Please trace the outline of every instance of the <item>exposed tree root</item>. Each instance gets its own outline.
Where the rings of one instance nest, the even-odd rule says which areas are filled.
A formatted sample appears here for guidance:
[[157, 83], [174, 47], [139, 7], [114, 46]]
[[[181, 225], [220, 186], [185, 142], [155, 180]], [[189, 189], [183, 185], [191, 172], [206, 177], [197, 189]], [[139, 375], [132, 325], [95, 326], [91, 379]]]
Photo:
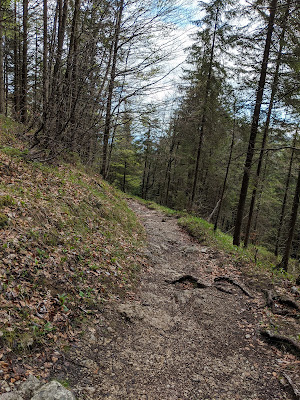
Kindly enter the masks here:
[[285, 373], [282, 373], [282, 374], [290, 386], [295, 396], [295, 398], [296, 400], [300, 400], [300, 391], [295, 385], [290, 377], [290, 376]]
[[300, 307], [297, 303], [290, 299], [285, 299], [281, 298], [278, 296], [276, 296], [275, 299], [277, 302], [281, 304], [289, 307], [294, 309], [298, 311], [300, 311]]
[[[249, 293], [245, 287], [230, 277], [222, 276], [214, 279], [214, 283], [213, 287], [222, 292], [229, 294], [233, 294], [232, 291], [225, 288], [218, 284], [224, 281], [225, 281], [240, 288], [242, 292], [248, 296], [248, 297], [253, 298], [253, 296]], [[167, 283], [174, 284], [188, 284], [195, 288], [199, 288], [204, 289], [210, 287], [211, 287], [211, 285], [200, 282], [198, 279], [191, 275], [183, 275], [183, 276], [175, 280], [166, 280]]]
[[171, 284], [182, 283], [189, 283], [198, 288], [205, 288], [210, 287], [210, 286], [201, 282], [196, 278], [190, 275], [183, 275], [183, 276], [176, 280], [170, 281], [172, 280], [167, 280], [165, 281]]
[[233, 279], [229, 277], [225, 276], [215, 277], [214, 281], [217, 282], [225, 281], [231, 284], [240, 288], [243, 293], [247, 296], [251, 298], [253, 298], [253, 297], [244, 286]]
[[266, 306], [270, 308], [274, 315], [275, 314], [296, 318], [299, 319], [299, 314], [297, 314], [290, 312], [290, 310], [285, 308], [281, 309], [276, 309], [276, 303], [283, 305], [281, 306], [286, 306], [294, 310], [299, 311], [300, 311], [300, 307], [297, 303], [290, 299], [284, 299], [279, 296], [274, 294], [272, 291], [268, 290], [269, 291], [265, 291], [266, 299]]
[[225, 293], [229, 294], [233, 294], [234, 293], [230, 290], [226, 289], [221, 286], [217, 285], [213, 286], [218, 290]]
[[261, 330], [260, 332], [263, 337], [264, 338], [269, 342], [284, 350], [289, 352], [300, 358], [300, 347], [296, 341], [287, 337], [271, 333], [270, 331], [266, 330]]

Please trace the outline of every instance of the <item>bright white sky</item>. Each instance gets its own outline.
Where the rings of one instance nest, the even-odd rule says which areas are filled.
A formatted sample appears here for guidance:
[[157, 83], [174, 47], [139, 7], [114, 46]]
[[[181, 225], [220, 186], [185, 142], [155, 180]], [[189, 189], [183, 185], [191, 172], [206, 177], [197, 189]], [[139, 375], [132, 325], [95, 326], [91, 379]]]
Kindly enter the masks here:
[[191, 35], [196, 32], [197, 29], [191, 21], [199, 19], [200, 16], [198, 4], [198, 0], [181, 0], [177, 15], [173, 23], [174, 29], [173, 33], [166, 38], [162, 37], [157, 39], [157, 43], [163, 46], [167, 41], [171, 43], [172, 49], [172, 55], [167, 63], [165, 67], [165, 73], [171, 71], [169, 75], [161, 82], [161, 89], [150, 96], [150, 102], [154, 102], [165, 101], [173, 98], [176, 92], [178, 83], [181, 81], [182, 73], [182, 68], [186, 66], [185, 62], [187, 55], [186, 49], [192, 45], [193, 41]]
[[[156, 43], [163, 45], [168, 41], [173, 40], [172, 46], [174, 47], [171, 59], [166, 65], [166, 71], [173, 71], [159, 84], [162, 84], [161, 90], [151, 95], [150, 102], [168, 101], [169, 104], [171, 99], [176, 95], [177, 87], [178, 83], [180, 83], [182, 75], [182, 68], [187, 67], [185, 61], [188, 54], [185, 50], [193, 44], [192, 34], [196, 32], [198, 28], [192, 22], [201, 19], [201, 13], [198, 0], [178, 0], [179, 7], [178, 8], [178, 13], [174, 19], [173, 25], [175, 28], [171, 36], [164, 38], [158, 38]], [[241, 4], [247, 5], [247, 0], [239, 0]]]

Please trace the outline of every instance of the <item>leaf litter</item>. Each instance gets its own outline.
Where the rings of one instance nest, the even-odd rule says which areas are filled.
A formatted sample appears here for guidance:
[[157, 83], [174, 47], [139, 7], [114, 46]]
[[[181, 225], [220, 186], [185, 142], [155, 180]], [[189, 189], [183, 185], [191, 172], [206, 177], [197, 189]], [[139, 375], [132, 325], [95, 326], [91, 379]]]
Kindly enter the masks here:
[[[82, 167], [74, 165], [65, 165], [49, 166], [28, 162], [0, 150], [0, 212], [7, 217], [8, 223], [0, 228], [0, 386], [0, 393], [11, 389], [30, 374], [38, 375], [43, 379], [49, 379], [62, 355], [62, 349], [66, 348], [72, 343], [76, 343], [82, 333], [82, 325], [87, 318], [92, 319], [99, 314], [105, 303], [131, 292], [137, 281], [139, 268], [143, 261], [138, 249], [143, 231], [117, 191], [111, 188], [95, 174], [85, 172]], [[2, 200], [8, 197], [12, 199], [10, 204]]]

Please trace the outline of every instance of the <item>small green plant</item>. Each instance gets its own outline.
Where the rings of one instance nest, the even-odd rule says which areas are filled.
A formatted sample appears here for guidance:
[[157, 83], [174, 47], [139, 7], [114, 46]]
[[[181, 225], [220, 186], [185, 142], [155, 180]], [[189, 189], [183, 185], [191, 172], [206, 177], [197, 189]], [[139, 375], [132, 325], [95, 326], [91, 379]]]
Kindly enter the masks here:
[[37, 249], [37, 253], [40, 259], [44, 259], [49, 257], [49, 256], [46, 252], [45, 250], [38, 248]]
[[31, 239], [37, 240], [38, 239], [40, 235], [39, 231], [31, 229], [30, 229], [27, 234], [28, 238]]
[[57, 380], [61, 385], [67, 389], [71, 388], [70, 387], [70, 384], [68, 380], [67, 379], [63, 379], [61, 380]]
[[56, 246], [62, 242], [59, 232], [55, 229], [54, 228], [48, 232], [44, 233], [43, 238], [43, 242], [47, 245], [52, 246]]
[[53, 325], [48, 321], [44, 326], [43, 329], [45, 333], [52, 332], [54, 329]]
[[65, 311], [69, 311], [69, 310], [65, 303], [66, 303], [68, 297], [69, 296], [65, 293], [61, 294], [58, 294], [57, 297], [58, 301], [61, 306], [64, 312]]
[[36, 199], [40, 199], [42, 196], [42, 194], [40, 190], [38, 189], [36, 189], [34, 193], [34, 195]]
[[9, 220], [7, 215], [3, 213], [0, 213], [0, 229], [5, 227], [8, 223]]
[[79, 296], [84, 299], [85, 298], [91, 298], [92, 292], [95, 291], [91, 288], [89, 288], [83, 291], [84, 290], [81, 290], [79, 292]]
[[0, 195], [0, 207], [5, 207], [14, 205], [15, 203], [14, 199], [9, 195]]
[[21, 150], [16, 148], [10, 147], [4, 147], [0, 150], [4, 153], [9, 156], [13, 158], [26, 158], [27, 154], [28, 154], [28, 150]]
[[89, 264], [89, 269], [93, 270], [94, 271], [98, 270], [99, 268], [99, 266], [94, 264], [90, 265]]

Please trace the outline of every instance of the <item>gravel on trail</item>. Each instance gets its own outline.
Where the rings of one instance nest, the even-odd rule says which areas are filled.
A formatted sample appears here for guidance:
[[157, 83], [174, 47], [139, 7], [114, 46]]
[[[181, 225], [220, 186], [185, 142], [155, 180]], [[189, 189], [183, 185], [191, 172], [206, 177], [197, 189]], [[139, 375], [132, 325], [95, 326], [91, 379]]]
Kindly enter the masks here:
[[[279, 369], [281, 360], [276, 350], [263, 341], [259, 333], [259, 303], [254, 292], [250, 298], [241, 288], [246, 287], [241, 272], [226, 264], [228, 260], [215, 250], [197, 243], [178, 226], [175, 218], [165, 216], [130, 199], [129, 205], [139, 217], [147, 232], [148, 244], [145, 254], [148, 260], [148, 267], [142, 272], [141, 281], [136, 294], [123, 302], [116, 302], [108, 306], [93, 326], [87, 326], [84, 339], [66, 353], [65, 368], [77, 399], [187, 400], [273, 400], [294, 399], [293, 394], [280, 381]], [[241, 287], [224, 280], [214, 280], [221, 276], [230, 276], [234, 282], [239, 282]]]

